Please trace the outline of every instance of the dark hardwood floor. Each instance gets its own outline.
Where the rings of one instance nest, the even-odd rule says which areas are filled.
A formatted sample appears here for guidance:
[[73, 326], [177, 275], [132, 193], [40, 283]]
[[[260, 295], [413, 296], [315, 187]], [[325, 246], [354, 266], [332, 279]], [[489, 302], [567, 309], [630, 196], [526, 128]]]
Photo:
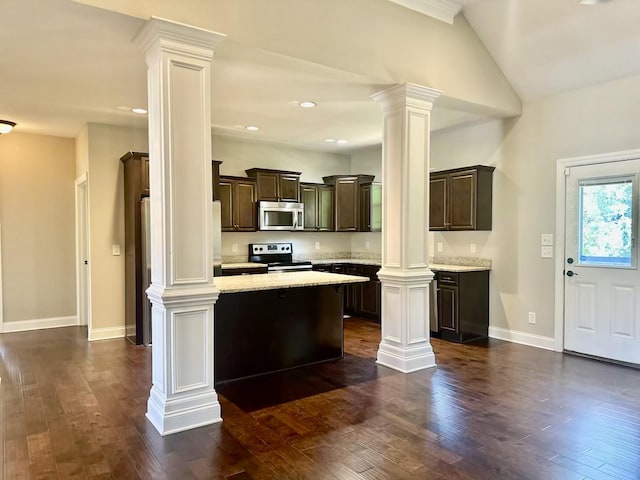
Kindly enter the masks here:
[[498, 341], [483, 345], [461, 345], [432, 340], [439, 368], [405, 375], [374, 364], [380, 334], [378, 326], [358, 319], [346, 320], [344, 360], [219, 387], [224, 423], [161, 438], [144, 417], [150, 384], [150, 350], [117, 340], [87, 343], [85, 328], [66, 328], [0, 335], [0, 472], [5, 479], [82, 479], [86, 478], [141, 479], [490, 479], [618, 479], [640, 479], [640, 371], [619, 366]]

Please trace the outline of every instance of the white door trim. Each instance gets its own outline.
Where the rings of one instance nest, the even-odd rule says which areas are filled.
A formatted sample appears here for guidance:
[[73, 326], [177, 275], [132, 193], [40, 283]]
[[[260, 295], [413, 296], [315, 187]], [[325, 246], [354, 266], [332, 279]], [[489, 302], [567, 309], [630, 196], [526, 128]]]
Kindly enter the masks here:
[[556, 236], [555, 259], [555, 311], [554, 350], [560, 352], [564, 351], [564, 277], [563, 273], [565, 257], [565, 218], [566, 198], [565, 172], [566, 168], [580, 166], [631, 160], [640, 158], [640, 149], [561, 159], [557, 160], [556, 167]]
[[[88, 189], [88, 176], [86, 172], [75, 180], [75, 229], [76, 251], [76, 299], [77, 321], [79, 325], [87, 324], [89, 335], [91, 331], [91, 304], [90, 271], [91, 267], [90, 262], [87, 268], [87, 284], [85, 285], [83, 281], [83, 264], [84, 260], [90, 258], [89, 226]], [[83, 256], [82, 243], [84, 243], [86, 251]], [[83, 314], [86, 310], [86, 318], [83, 318]], [[83, 223], [83, 216], [85, 220]]]

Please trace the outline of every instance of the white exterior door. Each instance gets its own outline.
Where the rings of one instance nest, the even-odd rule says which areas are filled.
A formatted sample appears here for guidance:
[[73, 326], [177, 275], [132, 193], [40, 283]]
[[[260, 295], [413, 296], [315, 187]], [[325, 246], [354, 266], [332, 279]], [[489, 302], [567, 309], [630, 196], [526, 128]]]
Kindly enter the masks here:
[[640, 275], [638, 269], [638, 180], [640, 169], [640, 160], [623, 161], [570, 167], [565, 172], [566, 189], [564, 282], [565, 290], [565, 313], [564, 350], [631, 363], [640, 364]]

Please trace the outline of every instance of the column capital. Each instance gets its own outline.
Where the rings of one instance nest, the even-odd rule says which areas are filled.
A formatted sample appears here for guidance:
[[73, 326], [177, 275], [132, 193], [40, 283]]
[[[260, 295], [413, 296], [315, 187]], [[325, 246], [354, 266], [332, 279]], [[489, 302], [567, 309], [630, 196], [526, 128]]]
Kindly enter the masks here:
[[177, 50], [184, 53], [187, 45], [192, 47], [191, 54], [210, 60], [213, 56], [213, 50], [226, 38], [225, 34], [220, 33], [189, 25], [157, 17], [151, 17], [133, 39], [134, 44], [140, 48], [146, 53], [155, 49], [166, 50]]
[[373, 100], [380, 104], [383, 113], [400, 107], [411, 106], [419, 107], [431, 110], [434, 102], [441, 96], [442, 92], [438, 90], [410, 83], [404, 83], [396, 85], [384, 90], [370, 96]]

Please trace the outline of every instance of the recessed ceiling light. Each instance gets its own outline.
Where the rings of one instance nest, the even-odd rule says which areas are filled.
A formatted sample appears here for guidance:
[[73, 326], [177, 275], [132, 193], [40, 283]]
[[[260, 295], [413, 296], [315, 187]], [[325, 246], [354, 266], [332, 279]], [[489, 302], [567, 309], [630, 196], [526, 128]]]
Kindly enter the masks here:
[[299, 102], [298, 105], [303, 108], [312, 108], [316, 106], [316, 103], [312, 101], [301, 101], [303, 102]]
[[590, 6], [608, 2], [610, 0], [580, 0], [579, 4]]
[[348, 140], [344, 139], [338, 139], [336, 143], [340, 144], [344, 144], [348, 143]]
[[142, 108], [133, 108], [132, 107], [131, 112], [138, 114], [146, 114], [148, 113], [146, 109]]
[[244, 128], [248, 131], [258, 131], [259, 129], [259, 127], [254, 125], [248, 125]]
[[10, 132], [11, 132], [16, 125], [16, 123], [11, 121], [5, 120], [0, 120], [0, 134], [6, 134]]
[[336, 139], [332, 138], [326, 138], [325, 137], [324, 142], [331, 143], [335, 143], [336, 141]]
[[127, 106], [118, 106], [117, 109], [121, 111], [131, 112], [131, 107]]

